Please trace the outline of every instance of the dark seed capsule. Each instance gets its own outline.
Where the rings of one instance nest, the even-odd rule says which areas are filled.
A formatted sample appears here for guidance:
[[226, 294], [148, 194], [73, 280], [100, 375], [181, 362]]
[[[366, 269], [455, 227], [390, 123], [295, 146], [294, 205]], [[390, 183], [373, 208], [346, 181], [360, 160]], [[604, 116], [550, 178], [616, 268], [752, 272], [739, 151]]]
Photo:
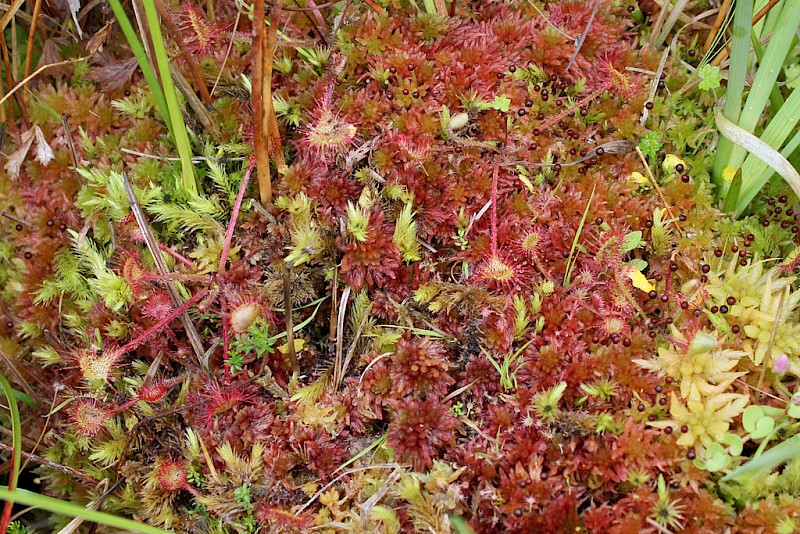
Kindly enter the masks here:
[[65, 223], [64, 225], [63, 223], [59, 225], [59, 230], [63, 232], [64, 231], [66, 231], [67, 227]]
[[595, 152], [598, 156], [602, 156], [604, 154], [605, 150], [604, 148], [600, 147], [598, 147]]
[[683, 425], [680, 430], [682, 434], [683, 433], [687, 433], [688, 431], [688, 427], [687, 425]]
[[668, 385], [673, 383], [673, 378], [668, 376], [668, 377], [665, 378], [665, 383], [668, 384]]
[[736, 301], [736, 298], [732, 296], [728, 296], [730, 297], [727, 297], [726, 301], [729, 306], [731, 306], [735, 305]]
[[781, 195], [780, 197], [779, 195], [778, 201], [785, 204], [788, 201], [788, 197], [785, 195]]
[[719, 307], [717, 306], [711, 306], [710, 310], [712, 314], [713, 313], [717, 313], [719, 311]]
[[509, 68], [509, 72], [513, 73], [516, 72], [517, 69], [516, 69], [515, 65], [511, 65]]
[[528, 99], [529, 100], [525, 100], [524, 105], [527, 107], [531, 107], [533, 103], [532, 101]]
[[415, 99], [420, 97], [420, 93], [416, 91], [415, 90], [412, 94], [412, 97], [415, 98]]
[[17, 224], [15, 227], [16, 231], [22, 231], [23, 227], [23, 225], [21, 224]]
[[672, 434], [673, 430], [673, 428], [671, 427], [666, 427], [665, 429], [664, 427], [664, 432], [669, 435]]
[[524, 116], [526, 114], [526, 110], [521, 108], [521, 109], [518, 110], [517, 113], [519, 116]]
[[703, 266], [702, 264], [701, 271], [704, 273], [709, 273], [710, 271], [710, 265], [706, 264], [704, 264]]
[[537, 120], [544, 120], [545, 116], [543, 113], [538, 113], [537, 116]]
[[684, 310], [688, 309], [689, 305], [689, 303], [685, 301], [683, 302], [681, 302], [680, 307]]
[[409, 94], [409, 90], [407, 89], [403, 89], [402, 91], [403, 95], [407, 95]]
[[652, 110], [654, 107], [654, 103], [649, 101], [645, 103], [645, 108], [649, 110]]
[[732, 325], [731, 328], [731, 332], [735, 334], [738, 334], [740, 331], [741, 330], [739, 325]]
[[687, 220], [687, 216], [684, 214], [680, 214], [678, 218], [679, 218], [679, 221], [684, 222]]
[[653, 227], [653, 221], [651, 220], [646, 220], [644, 224], [647, 229], [648, 227], [648, 229]]
[[700, 317], [702, 312], [698, 309], [695, 309], [692, 313], [694, 317]]
[[7, 329], [13, 329], [14, 323], [12, 321], [8, 321], [6, 324]]
[[665, 397], [661, 397], [663, 398], [659, 399], [659, 405], [663, 406], [667, 404], [667, 399]]
[[640, 412], [644, 412], [646, 408], [645, 405], [640, 403], [637, 408], [638, 411]]
[[560, 164], [556, 164], [553, 166], [553, 170], [556, 172], [560, 171], [562, 167]]
[[660, 385], [659, 385], [655, 387], [655, 392], [657, 393], [661, 393], [663, 391], [663, 387]]
[[29, 252], [30, 251], [24, 253], [24, 258], [27, 259], [31, 259], [33, 255], [31, 254], [33, 253]]
[[676, 165], [675, 170], [680, 173], [684, 171], [684, 165], [679, 163], [679, 164]]
[[689, 57], [695, 57], [696, 53], [696, 51], [694, 50], [689, 50], [688, 53]]
[[705, 275], [701, 275], [700, 280], [701, 283], [707, 283], [708, 281], [708, 277]]
[[728, 313], [729, 309], [728, 306], [724, 305], [723, 305], [721, 306], [720, 307], [720, 311], [723, 315], [724, 314]]
[[720, 257], [723, 255], [723, 251], [720, 249], [715, 249], [714, 253], [715, 257]]
[[684, 183], [689, 183], [690, 179], [691, 178], [687, 175], [682, 175], [681, 177], [681, 181]]
[[514, 516], [518, 518], [522, 516], [523, 515], [523, 511], [519, 508], [518, 508], [514, 510]]
[[651, 421], [655, 421], [655, 415], [651, 414], [649, 415], [648, 416], [648, 421], [653, 422]]
[[669, 301], [669, 297], [667, 294], [663, 294], [662, 296], [661, 294], [660, 300], [665, 303]]
[[672, 489], [674, 489], [676, 490], [680, 488], [680, 483], [677, 481], [672, 481], [670, 485]]
[[687, 453], [687, 458], [690, 460], [694, 460], [696, 457], [696, 453], [694, 449], [690, 449]]
[[53, 227], [55, 224], [55, 222], [51, 219], [46, 222], [46, 226], [49, 227]]
[[584, 117], [586, 117], [588, 114], [588, 110], [586, 109], [581, 109], [580, 111], [580, 115]]

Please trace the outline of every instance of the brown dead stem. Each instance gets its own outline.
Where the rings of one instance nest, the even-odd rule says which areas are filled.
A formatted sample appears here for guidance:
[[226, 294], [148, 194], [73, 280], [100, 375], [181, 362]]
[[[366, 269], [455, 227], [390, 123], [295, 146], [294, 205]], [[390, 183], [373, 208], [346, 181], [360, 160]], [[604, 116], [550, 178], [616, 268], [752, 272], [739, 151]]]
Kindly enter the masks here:
[[[767, 15], [767, 14], [780, 0], [770, 0], [770, 2], [759, 11], [753, 18], [752, 25], [754, 25]], [[712, 66], [719, 66], [728, 56], [731, 46], [729, 42], [716, 56], [711, 63]]]
[[155, 0], [155, 5], [165, 27], [177, 46], [182, 58], [187, 65], [201, 98], [205, 104], [211, 104], [211, 96], [209, 91], [195, 60], [189, 52], [187, 51], [179, 30], [169, 10], [164, 4], [162, 0]]
[[[35, 42], [35, 36], [37, 23], [41, 10], [42, 0], [35, 0], [31, 18], [31, 21], [26, 49], [24, 68], [24, 78], [28, 78], [31, 72], [32, 64], [33, 50]], [[28, 98], [27, 94], [23, 94], [23, 101], [28, 102]]]

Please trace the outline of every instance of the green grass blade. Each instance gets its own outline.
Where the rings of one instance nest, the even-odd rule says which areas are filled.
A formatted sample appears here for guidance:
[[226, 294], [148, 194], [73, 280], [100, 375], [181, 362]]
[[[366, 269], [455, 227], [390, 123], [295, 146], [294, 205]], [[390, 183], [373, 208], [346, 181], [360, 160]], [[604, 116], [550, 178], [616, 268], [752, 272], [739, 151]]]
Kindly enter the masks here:
[[90, 510], [80, 505], [21, 489], [11, 492], [5, 487], [0, 487], [0, 499], [12, 499], [21, 504], [46, 510], [52, 513], [72, 517], [79, 517], [89, 521], [132, 532], [137, 532], [145, 534], [169, 534], [169, 531], [142, 524], [129, 519], [94, 510]]
[[163, 92], [156, 76], [148, 60], [144, 50], [138, 39], [137, 35], [119, 0], [108, 0], [123, 33], [136, 59], [161, 114], [172, 134], [172, 127], [169, 112]]
[[182, 189], [188, 194], [197, 194], [197, 184], [191, 159], [191, 149], [187, 129], [183, 118], [170, 72], [169, 64], [156, 8], [153, 0], [142, 0], [153, 44], [153, 50], [161, 78], [172, 127], [172, 131], [181, 162], [182, 171], [181, 176]]
[[[769, 103], [770, 110], [775, 116], [784, 103], [783, 99], [777, 84], [774, 84], [770, 92]], [[759, 42], [759, 38], [755, 31], [751, 31], [751, 38], [756, 58], [759, 64], [763, 63], [764, 50]]]
[[[800, 0], [787, 0], [776, 29], [769, 42], [762, 61], [759, 65], [749, 93], [737, 124], [746, 131], [753, 133], [769, 99], [772, 90], [782, 69], [795, 34], [800, 24]], [[735, 146], [726, 165], [736, 169], [741, 165], [746, 155], [745, 150]], [[749, 190], [751, 177], [744, 173], [744, 190]]]
[[[752, 25], [753, 9], [753, 0], [737, 0], [733, 24], [733, 34], [726, 100], [723, 113], [725, 117], [734, 123], [738, 123], [741, 111], [741, 103], [744, 90], [749, 59], [750, 41], [750, 33]], [[729, 139], [721, 138], [717, 148], [713, 176], [714, 182], [722, 194], [726, 194], [723, 177], [723, 172], [731, 157], [735, 146]]]
[[795, 436], [779, 444], [759, 456], [753, 458], [726, 476], [721, 480], [725, 481], [732, 480], [740, 482], [745, 482], [757, 474], [764, 471], [770, 470], [782, 463], [794, 458], [800, 455], [800, 436]]
[[[797, 137], [796, 129], [800, 119], [800, 89], [795, 89], [788, 97], [779, 111], [760, 136], [760, 139], [773, 148], [780, 151], [787, 158], [794, 150], [791, 146], [793, 139], [786, 146], [787, 150], [782, 152], [781, 148], [792, 133]], [[774, 172], [770, 167], [754, 154], [749, 154], [742, 165], [741, 169], [743, 177], [747, 177], [743, 185], [737, 204], [737, 210], [740, 214], [766, 183], [773, 176]]]
[[13, 457], [10, 469], [9, 480], [9, 488], [16, 488], [17, 485], [22, 454], [22, 437], [21, 424], [18, 406], [14, 393], [14, 390], [4, 376], [0, 373], [0, 384], [6, 397], [11, 416]]
[[723, 206], [723, 212], [728, 213], [732, 213], [735, 211], [737, 202], [740, 196], [742, 181], [742, 171], [740, 168], [735, 174], [729, 187]]
[[567, 263], [567, 267], [564, 279], [563, 286], [567, 286], [570, 282], [571, 274], [575, 264], [575, 253], [581, 233], [583, 228], [595, 193], [596, 183], [593, 188], [585, 209], [581, 220], [571, 247], [569, 258]]

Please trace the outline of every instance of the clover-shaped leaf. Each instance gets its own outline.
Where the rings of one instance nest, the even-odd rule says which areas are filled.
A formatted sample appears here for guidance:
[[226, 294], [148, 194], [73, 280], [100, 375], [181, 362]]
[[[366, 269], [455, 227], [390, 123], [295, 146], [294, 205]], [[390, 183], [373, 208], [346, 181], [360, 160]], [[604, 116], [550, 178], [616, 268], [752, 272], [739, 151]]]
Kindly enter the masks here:
[[729, 446], [729, 452], [731, 456], [738, 456], [742, 453], [743, 447], [743, 440], [739, 436], [735, 434], [728, 433], [723, 436], [722, 442]]
[[765, 437], [771, 433], [775, 426], [775, 419], [766, 415], [762, 407], [753, 405], [748, 407], [743, 413], [742, 422], [745, 429], [750, 435], [751, 439], [760, 439]]
[[790, 417], [796, 418], [800, 418], [800, 390], [791, 399], [788, 404], [788, 410], [787, 412]]
[[724, 449], [723, 446], [718, 443], [713, 443], [706, 448], [706, 460], [704, 469], [713, 472], [724, 469], [730, 463], [731, 459]]

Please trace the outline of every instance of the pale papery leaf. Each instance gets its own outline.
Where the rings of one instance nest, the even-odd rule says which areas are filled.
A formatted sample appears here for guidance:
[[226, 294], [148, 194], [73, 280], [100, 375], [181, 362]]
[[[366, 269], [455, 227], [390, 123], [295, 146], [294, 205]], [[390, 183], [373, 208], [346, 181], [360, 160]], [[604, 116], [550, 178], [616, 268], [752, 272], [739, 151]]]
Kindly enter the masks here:
[[45, 137], [41, 129], [37, 124], [33, 128], [35, 133], [36, 141], [35, 159], [43, 165], [47, 165], [54, 157], [54, 152]]
[[4, 167], [8, 172], [12, 179], [18, 179], [21, 167], [21, 166], [25, 159], [29, 150], [33, 143], [35, 136], [34, 129], [30, 129], [22, 134], [21, 142], [19, 148], [9, 156], [7, 161]]

